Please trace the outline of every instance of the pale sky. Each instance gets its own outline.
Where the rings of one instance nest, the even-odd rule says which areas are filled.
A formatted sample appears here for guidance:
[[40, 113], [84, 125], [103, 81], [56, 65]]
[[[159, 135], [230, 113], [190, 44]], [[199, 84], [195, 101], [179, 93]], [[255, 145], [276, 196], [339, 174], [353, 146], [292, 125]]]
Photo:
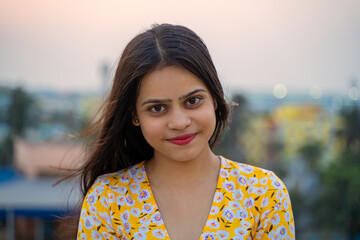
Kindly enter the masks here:
[[275, 84], [284, 84], [288, 89], [288, 93], [297, 92], [308, 92], [312, 85], [320, 86], [324, 94], [329, 93], [347, 94], [351, 79], [360, 79], [360, 0], [239, 0], [235, 1], [195, 0], [172, 1], [166, 0], [134, 0], [130, 1], [114, 0], [0, 0], [0, 85], [6, 84], [13, 86], [20, 85], [32, 89], [57, 89], [62, 91], [91, 90], [99, 89], [101, 85], [100, 67], [104, 61], [109, 62], [115, 69], [115, 63], [128, 41], [137, 34], [148, 28], [154, 23], [169, 23], [185, 25], [193, 30], [203, 38], [209, 49], [224, 87], [228, 91], [236, 89], [255, 92], [270, 92]]

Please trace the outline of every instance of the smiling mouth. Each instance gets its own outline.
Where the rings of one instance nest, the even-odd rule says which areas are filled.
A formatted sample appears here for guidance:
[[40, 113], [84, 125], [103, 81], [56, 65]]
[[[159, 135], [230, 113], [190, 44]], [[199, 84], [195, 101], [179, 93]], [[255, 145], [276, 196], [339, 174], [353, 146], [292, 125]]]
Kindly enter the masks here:
[[190, 143], [196, 136], [196, 134], [184, 134], [186, 135], [181, 135], [174, 138], [168, 139], [168, 141], [174, 144], [179, 145], [185, 145]]

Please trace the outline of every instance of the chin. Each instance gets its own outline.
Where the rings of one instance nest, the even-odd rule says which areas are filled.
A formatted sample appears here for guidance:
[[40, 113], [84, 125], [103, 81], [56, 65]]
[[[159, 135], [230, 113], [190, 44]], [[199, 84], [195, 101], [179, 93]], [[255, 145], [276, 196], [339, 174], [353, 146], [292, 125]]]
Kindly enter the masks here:
[[200, 151], [199, 147], [194, 146], [196, 147], [191, 149], [186, 149], [176, 152], [170, 155], [168, 155], [168, 158], [178, 162], [186, 162], [194, 160], [203, 155], [204, 155], [205, 152]]

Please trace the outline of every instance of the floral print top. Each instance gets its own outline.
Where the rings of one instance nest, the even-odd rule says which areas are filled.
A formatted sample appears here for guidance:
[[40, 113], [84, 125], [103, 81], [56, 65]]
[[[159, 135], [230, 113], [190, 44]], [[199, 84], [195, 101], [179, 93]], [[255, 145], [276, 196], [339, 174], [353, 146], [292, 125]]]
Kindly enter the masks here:
[[[286, 188], [279, 178], [272, 172], [256, 167], [239, 163], [221, 157], [221, 167], [212, 205], [200, 239], [208, 240], [243, 239], [295, 239], [294, 221], [289, 196]], [[77, 236], [78, 239], [126, 239], [130, 240], [155, 239], [170, 239], [151, 190], [145, 169], [145, 161], [115, 173], [106, 174], [99, 177], [88, 192], [83, 202]]]

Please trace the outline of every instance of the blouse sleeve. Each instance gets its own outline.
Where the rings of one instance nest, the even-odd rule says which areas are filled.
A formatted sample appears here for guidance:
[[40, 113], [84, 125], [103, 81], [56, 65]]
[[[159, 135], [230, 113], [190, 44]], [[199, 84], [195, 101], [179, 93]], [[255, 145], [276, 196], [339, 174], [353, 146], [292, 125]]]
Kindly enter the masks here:
[[261, 213], [256, 233], [254, 239], [295, 239], [295, 232], [294, 221], [290, 199], [287, 189], [283, 183], [273, 172], [269, 172], [268, 185], [267, 183], [268, 188], [267, 192], [262, 200], [261, 205]]
[[115, 230], [112, 224], [109, 204], [109, 200], [106, 182], [100, 179], [98, 179], [90, 189], [86, 195], [84, 199], [81, 211], [77, 235], [77, 240], [94, 239], [103, 239], [118, 240]]

